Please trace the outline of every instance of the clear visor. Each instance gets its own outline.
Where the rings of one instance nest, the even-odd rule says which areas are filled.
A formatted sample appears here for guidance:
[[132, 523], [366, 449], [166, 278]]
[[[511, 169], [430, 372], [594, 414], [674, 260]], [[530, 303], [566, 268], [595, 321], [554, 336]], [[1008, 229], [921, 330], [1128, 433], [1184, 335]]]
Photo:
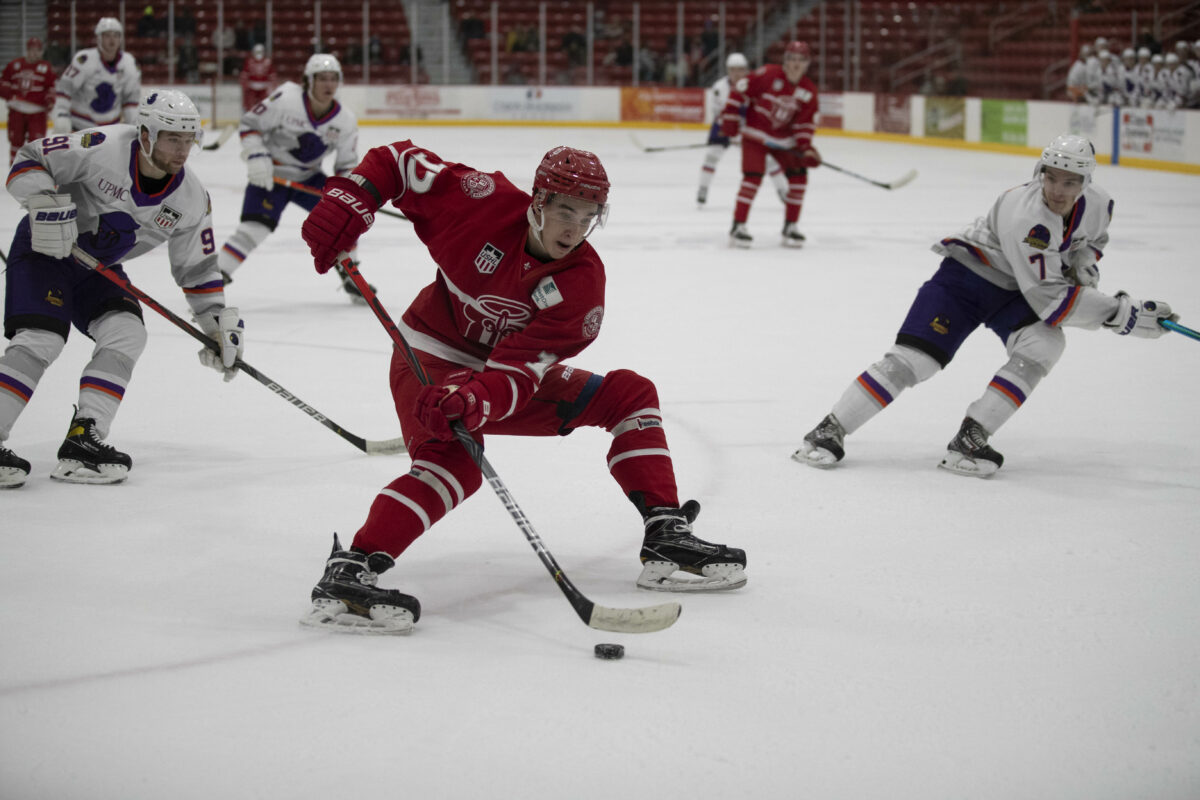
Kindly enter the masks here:
[[608, 203], [600, 205], [558, 194], [559, 202], [552, 203], [548, 202], [543, 209], [544, 219], [548, 221], [552, 220], [564, 227], [582, 229], [584, 239], [596, 230], [605, 226], [609, 210]]

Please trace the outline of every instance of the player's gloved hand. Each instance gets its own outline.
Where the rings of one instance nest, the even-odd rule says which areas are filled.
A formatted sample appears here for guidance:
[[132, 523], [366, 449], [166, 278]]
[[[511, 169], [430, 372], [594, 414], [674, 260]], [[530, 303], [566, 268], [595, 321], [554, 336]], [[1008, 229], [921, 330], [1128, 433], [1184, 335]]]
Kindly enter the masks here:
[[800, 166], [806, 168], [815, 168], [821, 166], [822, 159], [817, 149], [810, 144], [803, 152], [799, 160]]
[[77, 223], [77, 210], [69, 194], [40, 194], [29, 197], [27, 203], [31, 232], [31, 246], [34, 251], [55, 258], [64, 258], [70, 255], [71, 249], [78, 236]]
[[1070, 280], [1082, 287], [1089, 287], [1094, 288], [1098, 287], [1099, 279], [1099, 269], [1097, 263], [1093, 263], [1085, 265], [1068, 267], [1063, 274]]
[[359, 237], [373, 224], [378, 207], [370, 193], [352, 180], [342, 177], [331, 177], [325, 184], [323, 197], [302, 224], [301, 235], [310, 248], [317, 273], [323, 274], [328, 271], [341, 251], [351, 251], [355, 246]]
[[794, 137], [773, 137], [769, 136], [764, 138], [763, 142], [766, 147], [771, 150], [791, 150], [796, 148], [796, 141]]
[[741, 120], [739, 116], [732, 119], [722, 119], [720, 127], [720, 135], [728, 140], [736, 137], [740, 134], [741, 124]]
[[199, 359], [202, 364], [223, 373], [225, 382], [232, 380], [238, 372], [234, 365], [244, 352], [244, 324], [236, 307], [226, 307], [217, 314], [205, 314], [200, 316], [197, 321], [204, 333], [220, 345], [219, 353], [206, 347], [199, 351]]
[[1167, 303], [1159, 301], [1143, 301], [1132, 299], [1123, 291], [1119, 291], [1115, 297], [1119, 303], [1116, 313], [1104, 324], [1119, 335], [1132, 335], [1144, 338], [1158, 338], [1169, 331], [1160, 325], [1161, 320], [1178, 320]]
[[51, 132], [55, 135], [68, 135], [72, 133], [72, 127], [69, 114], [64, 113], [60, 114], [52, 115], [51, 120]]
[[469, 431], [477, 430], [486, 423], [491, 412], [490, 396], [480, 381], [472, 379], [460, 386], [454, 384], [425, 386], [417, 396], [415, 414], [424, 426], [439, 440], [450, 441], [456, 438], [450, 426], [451, 421], [460, 420]]
[[247, 179], [249, 184], [268, 191], [273, 190], [274, 168], [270, 155], [266, 150], [243, 153], [247, 166]]

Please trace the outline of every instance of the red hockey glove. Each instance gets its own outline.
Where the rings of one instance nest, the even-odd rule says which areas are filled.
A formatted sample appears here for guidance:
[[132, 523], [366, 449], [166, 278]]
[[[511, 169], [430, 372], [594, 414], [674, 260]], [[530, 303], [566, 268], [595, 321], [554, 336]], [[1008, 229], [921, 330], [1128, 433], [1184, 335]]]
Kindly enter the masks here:
[[489, 394], [481, 382], [473, 379], [462, 385], [432, 385], [423, 387], [417, 397], [415, 413], [419, 421], [439, 440], [450, 441], [456, 439], [449, 423], [459, 419], [469, 431], [477, 430], [486, 423], [491, 412], [491, 406]]
[[816, 148], [810, 145], [802, 152], [800, 159], [800, 166], [806, 168], [813, 168], [821, 166], [822, 162], [822, 158]]
[[323, 274], [331, 268], [339, 252], [352, 250], [359, 237], [373, 224], [378, 205], [369, 192], [348, 178], [332, 177], [326, 181], [322, 199], [305, 220], [301, 229], [302, 238], [309, 245], [317, 272]]
[[736, 137], [740, 134], [741, 124], [741, 117], [734, 115], [722, 117], [720, 127], [720, 133], [722, 137], [732, 138]]

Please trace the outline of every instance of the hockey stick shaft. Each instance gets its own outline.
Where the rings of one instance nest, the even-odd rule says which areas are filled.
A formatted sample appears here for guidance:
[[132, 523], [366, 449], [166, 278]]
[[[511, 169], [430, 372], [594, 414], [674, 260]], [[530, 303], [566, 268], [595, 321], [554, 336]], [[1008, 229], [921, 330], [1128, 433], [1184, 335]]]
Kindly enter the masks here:
[[[300, 410], [362, 451], [369, 454], [391, 454], [405, 452], [403, 437], [384, 441], [367, 440], [346, 430], [270, 378], [239, 358], [233, 366], [250, 376], [292, 405]], [[82, 264], [99, 273], [141, 302], [148, 306], [215, 353], [220, 354], [220, 345], [201, 331], [139, 289], [126, 278], [100, 262], [77, 246], [72, 247], [72, 255]]]
[[822, 159], [821, 165], [829, 168], [833, 170], [882, 188], [890, 190], [904, 185], [910, 182], [916, 175], [916, 170], [911, 170], [900, 178], [890, 183], [886, 183], [877, 181]]
[[[561, 568], [484, 454], [482, 447], [456, 419], [451, 425], [456, 438], [468, 452], [531, 546], [581, 619], [592, 628], [616, 632], [639, 633], [661, 630], [673, 624], [681, 612], [681, 607], [677, 602], [636, 609], [615, 609], [597, 605], [578, 590]], [[400, 349], [422, 385], [430, 385], [430, 380], [415, 353], [353, 261], [343, 253], [339, 255], [339, 262], [358, 288], [396, 346]]]
[[1167, 329], [1181, 334], [1191, 339], [1200, 340], [1200, 331], [1195, 330], [1169, 319], [1160, 320], [1161, 326]]
[[[320, 190], [302, 183], [297, 182], [277, 176], [273, 178], [275, 183], [293, 190], [319, 197], [323, 196], [323, 192]], [[375, 212], [384, 215], [389, 216], [408, 221], [407, 217], [401, 213], [381, 207]]]
[[237, 126], [232, 124], [224, 127], [221, 132], [217, 141], [211, 144], [202, 146], [202, 150], [211, 151], [219, 149], [232, 135], [237, 130]]

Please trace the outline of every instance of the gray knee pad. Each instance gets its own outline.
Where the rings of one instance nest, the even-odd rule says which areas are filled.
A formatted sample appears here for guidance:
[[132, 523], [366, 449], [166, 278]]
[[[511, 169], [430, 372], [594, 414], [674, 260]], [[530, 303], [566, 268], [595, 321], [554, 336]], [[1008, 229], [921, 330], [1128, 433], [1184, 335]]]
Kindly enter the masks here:
[[1060, 329], [1040, 323], [1035, 323], [1017, 331], [1009, 338], [1006, 349], [1011, 358], [1005, 368], [1028, 381], [1033, 385], [1050, 371], [1061, 357], [1065, 349], [1066, 341], [1064, 332]]
[[134, 365], [144, 350], [147, 340], [147, 332], [142, 322], [135, 315], [122, 311], [107, 313], [93, 321], [88, 328], [88, 332], [95, 342], [93, 357], [93, 363], [102, 359], [107, 360], [111, 358], [116, 364], [105, 364], [103, 368], [112, 370], [114, 366], [120, 365], [125, 373], [130, 373]]
[[18, 330], [6, 349], [4, 356], [4, 360], [31, 377], [40, 378], [48, 366], [55, 361], [65, 347], [65, 339], [56, 333], [42, 329], [23, 328]]
[[940, 370], [940, 366], [933, 358], [918, 350], [904, 345], [896, 345], [890, 349], [876, 366], [890, 381], [894, 382], [896, 386], [907, 389], [934, 376]]

